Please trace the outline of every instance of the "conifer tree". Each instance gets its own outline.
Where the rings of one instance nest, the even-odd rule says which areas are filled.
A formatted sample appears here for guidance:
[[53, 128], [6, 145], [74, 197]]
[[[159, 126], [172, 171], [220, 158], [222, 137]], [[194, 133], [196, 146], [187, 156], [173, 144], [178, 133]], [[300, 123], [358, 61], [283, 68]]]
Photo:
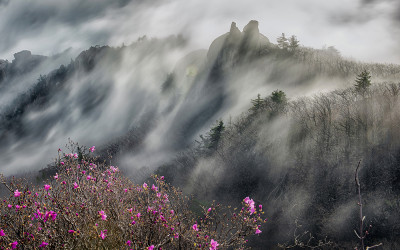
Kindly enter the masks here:
[[356, 91], [362, 94], [364, 94], [370, 86], [371, 84], [371, 82], [370, 77], [371, 79], [370, 73], [366, 70], [364, 70], [358, 75], [355, 81], [356, 82], [355, 87]]
[[299, 41], [296, 36], [292, 35], [288, 40], [289, 44], [288, 45], [289, 50], [294, 51], [299, 47]]
[[269, 97], [265, 99], [265, 105], [270, 112], [270, 116], [273, 117], [278, 114], [283, 112], [285, 110], [287, 102], [287, 98], [285, 92], [284, 92], [281, 90], [274, 90]]
[[224, 130], [225, 129], [224, 124], [222, 120], [218, 121], [220, 122], [217, 121], [217, 125], [210, 130], [209, 135], [209, 143], [208, 148], [211, 149], [216, 149], [221, 138], [222, 134], [222, 133]]
[[281, 36], [277, 38], [278, 47], [282, 49], [286, 49], [284, 50], [288, 49], [289, 43], [288, 44], [288, 39], [286, 38], [284, 33], [283, 32]]
[[256, 99], [252, 99], [251, 102], [253, 106], [249, 109], [254, 113], [255, 113], [262, 109], [264, 105], [264, 102], [260, 95], [261, 94], [258, 94]]
[[287, 102], [286, 94], [281, 90], [276, 90], [271, 93], [271, 98], [272, 102], [276, 103], [277, 104], [283, 104]]

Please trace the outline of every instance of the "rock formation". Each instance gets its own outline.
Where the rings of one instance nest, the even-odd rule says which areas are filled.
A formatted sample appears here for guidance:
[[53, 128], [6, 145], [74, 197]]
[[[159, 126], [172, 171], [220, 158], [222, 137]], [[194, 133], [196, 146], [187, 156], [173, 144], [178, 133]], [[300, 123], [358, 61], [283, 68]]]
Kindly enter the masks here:
[[226, 62], [232, 59], [236, 59], [240, 57], [245, 58], [248, 56], [253, 56], [276, 46], [269, 42], [268, 38], [261, 34], [258, 27], [258, 21], [252, 20], [244, 27], [243, 32], [238, 29], [235, 22], [232, 22], [229, 32], [221, 36], [214, 40], [210, 46], [207, 56], [209, 62], [214, 62], [218, 64], [222, 62]]

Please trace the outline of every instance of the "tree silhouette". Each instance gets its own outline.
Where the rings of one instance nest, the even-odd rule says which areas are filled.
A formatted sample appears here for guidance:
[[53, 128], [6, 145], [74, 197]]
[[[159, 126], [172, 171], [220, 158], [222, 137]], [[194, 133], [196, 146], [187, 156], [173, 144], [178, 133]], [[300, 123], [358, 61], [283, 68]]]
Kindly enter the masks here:
[[282, 91], [280, 90], [276, 90], [274, 91], [273, 91], [271, 95], [271, 99], [274, 103], [278, 104], [282, 104], [287, 102], [286, 94]]
[[292, 35], [288, 40], [289, 44], [288, 45], [289, 50], [291, 51], [295, 51], [299, 46], [299, 41], [296, 36]]
[[288, 49], [289, 43], [287, 38], [286, 38], [284, 33], [283, 32], [281, 36], [277, 38], [278, 47], [282, 49], [286, 49], [284, 50]]
[[370, 73], [366, 70], [364, 70], [358, 75], [355, 81], [356, 82], [355, 87], [357, 92], [364, 94], [370, 86], [371, 84], [371, 82], [370, 77], [371, 79]]
[[261, 94], [258, 94], [256, 99], [252, 99], [251, 102], [253, 106], [249, 109], [254, 113], [255, 113], [259, 111], [263, 108], [264, 104], [264, 102], [260, 95]]

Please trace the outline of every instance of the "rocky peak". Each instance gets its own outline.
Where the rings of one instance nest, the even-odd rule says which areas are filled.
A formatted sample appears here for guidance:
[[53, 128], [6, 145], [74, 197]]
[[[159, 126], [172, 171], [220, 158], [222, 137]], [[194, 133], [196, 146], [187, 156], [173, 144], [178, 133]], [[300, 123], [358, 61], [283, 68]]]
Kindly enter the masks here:
[[244, 27], [243, 32], [248, 35], [259, 35], [259, 30], [258, 25], [259, 25], [258, 21], [254, 20], [252, 20]]
[[240, 31], [235, 22], [231, 22], [230, 31], [219, 37], [214, 40], [209, 49], [207, 56], [208, 60], [214, 62], [217, 60], [220, 61], [235, 60], [246, 56], [257, 55], [262, 51], [266, 51], [268, 48], [273, 46], [266, 37], [259, 32], [258, 21], [252, 20], [244, 27], [243, 32]]
[[230, 33], [231, 35], [234, 34], [240, 34], [241, 32], [238, 28], [235, 22], [232, 22], [231, 25], [230, 29]]
[[31, 57], [32, 53], [31, 55], [31, 51], [25, 50], [18, 52], [14, 54], [14, 57], [16, 61], [22, 61], [27, 59]]

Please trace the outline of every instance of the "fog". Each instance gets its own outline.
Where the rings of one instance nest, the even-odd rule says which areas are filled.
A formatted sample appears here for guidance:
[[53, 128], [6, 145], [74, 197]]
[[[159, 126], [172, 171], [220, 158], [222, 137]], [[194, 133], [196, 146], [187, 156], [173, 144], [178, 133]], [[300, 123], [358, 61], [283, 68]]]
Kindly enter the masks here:
[[[396, 127], [399, 120], [398, 102], [400, 67], [394, 63], [400, 63], [399, 29], [400, 4], [396, 1], [349, 1], [324, 2], [313, 0], [255, 1], [223, 1], [214, 2], [189, 0], [147, 1], [133, 0], [84, 2], [75, 0], [61, 3], [45, 0], [32, 2], [0, 0], [0, 32], [8, 35], [0, 36], [0, 57], [9, 61], [0, 61], [0, 171], [8, 176], [25, 172], [35, 173], [54, 161], [58, 148], [65, 150], [68, 138], [85, 146], [95, 145], [99, 156], [113, 155], [112, 164], [117, 165], [136, 181], [142, 181], [155, 172], [165, 173], [166, 179], [201, 200], [217, 199], [234, 203], [249, 195], [264, 204], [272, 225], [267, 229], [270, 242], [291, 240], [294, 221], [299, 219], [315, 232], [350, 241], [354, 219], [353, 184], [354, 166], [361, 158], [365, 163], [360, 177], [370, 180], [368, 197], [373, 204], [367, 210], [368, 216], [379, 222], [384, 208], [389, 210], [385, 201], [393, 198], [389, 188], [396, 194], [396, 159], [399, 146]], [[226, 129], [217, 145], [211, 149], [201, 142], [200, 134], [208, 137], [217, 120], [224, 122]], [[355, 78], [363, 69], [371, 72], [373, 85], [370, 91], [362, 94], [355, 92]], [[296, 35], [302, 45], [293, 49], [281, 49], [275, 39], [284, 32], [288, 36]], [[281, 89], [287, 96], [283, 107], [271, 101], [271, 92]], [[251, 109], [259, 93], [264, 103], [264, 110], [258, 113]], [[13, 54], [22, 50], [30, 50], [21, 61]], [[23, 64], [24, 59], [35, 63]]]
[[123, 43], [128, 44], [136, 40], [138, 36], [165, 37], [172, 34], [181, 34], [190, 39], [191, 49], [207, 48], [214, 38], [226, 31], [226, 27], [234, 20], [239, 26], [243, 26], [253, 19], [260, 21], [260, 31], [274, 41], [282, 32], [297, 35], [303, 45], [318, 48], [334, 45], [346, 56], [365, 61], [399, 63], [399, 28], [400, 4], [394, 0], [374, 1], [368, 0], [323, 2], [315, 0], [297, 1], [293, 0], [275, 1], [250, 0], [245, 2], [224, 0], [216, 2], [212, 1], [184, 0], [150, 1], [132, 0], [84, 2], [76, 0], [59, 3], [47, 0], [42, 0], [31, 2], [17, 1], [0, 1], [0, 33], [4, 34], [0, 39], [0, 58], [12, 60], [12, 54], [24, 49], [30, 50], [35, 54], [52, 55], [71, 47], [80, 51], [92, 45], [108, 45], [119, 46]]

